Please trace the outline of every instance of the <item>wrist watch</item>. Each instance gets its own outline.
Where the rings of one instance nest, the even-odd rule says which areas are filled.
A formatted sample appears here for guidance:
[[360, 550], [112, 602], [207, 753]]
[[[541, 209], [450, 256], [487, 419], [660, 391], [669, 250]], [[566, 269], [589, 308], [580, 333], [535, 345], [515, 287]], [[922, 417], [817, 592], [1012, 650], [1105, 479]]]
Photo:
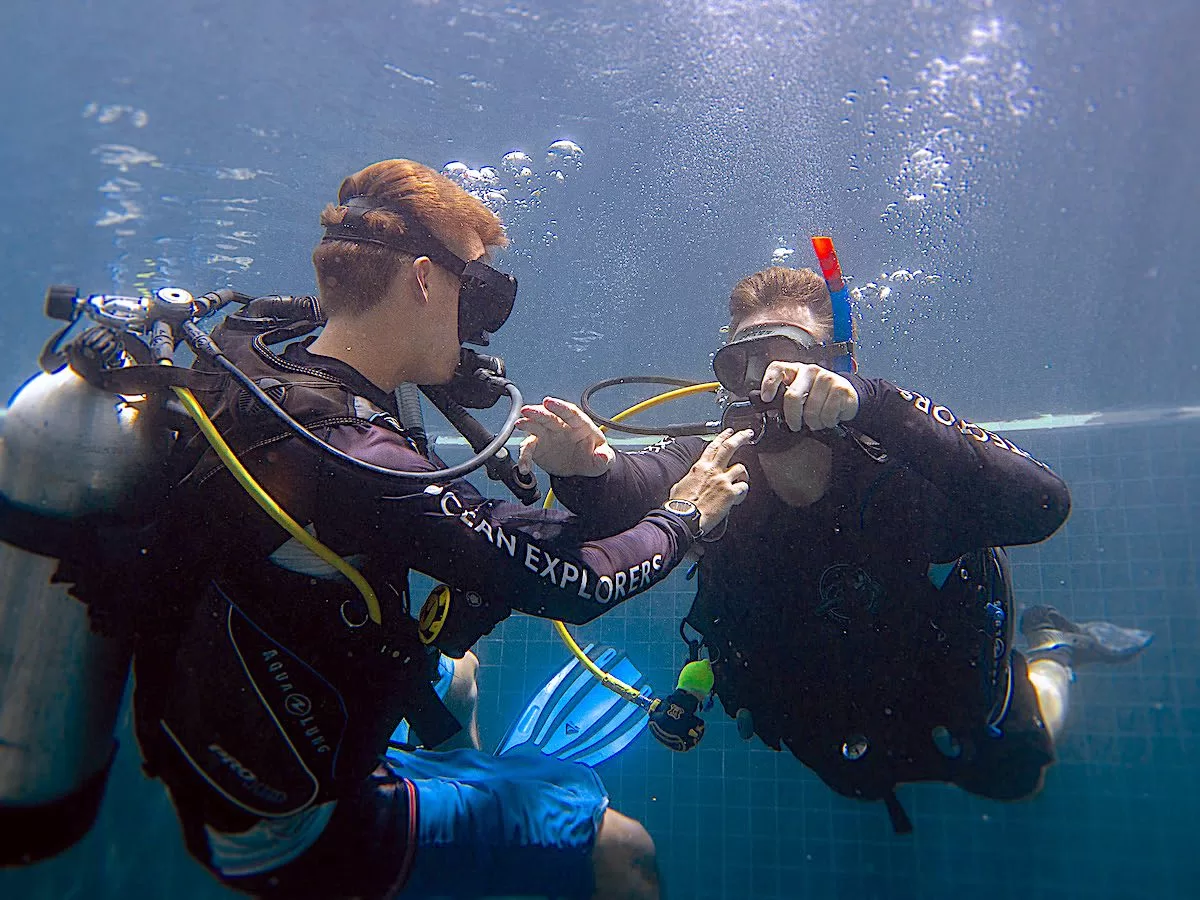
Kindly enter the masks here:
[[684, 521], [692, 535], [694, 540], [698, 540], [703, 534], [701, 527], [701, 512], [692, 500], [671, 498], [665, 501], [663, 508]]

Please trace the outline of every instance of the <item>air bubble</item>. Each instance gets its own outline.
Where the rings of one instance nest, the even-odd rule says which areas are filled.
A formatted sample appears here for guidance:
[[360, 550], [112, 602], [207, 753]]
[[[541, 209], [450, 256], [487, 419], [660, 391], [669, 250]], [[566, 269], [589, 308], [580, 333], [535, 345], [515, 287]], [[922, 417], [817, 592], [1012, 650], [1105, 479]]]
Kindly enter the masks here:
[[547, 150], [547, 164], [556, 166], [560, 172], [563, 168], [578, 169], [582, 166], [583, 150], [579, 145], [572, 141], [564, 139], [553, 142]]
[[533, 173], [528, 167], [532, 165], [532, 159], [525, 153], [518, 150], [513, 150], [503, 156], [501, 163], [501, 169], [507, 173], [515, 175], [523, 171]]

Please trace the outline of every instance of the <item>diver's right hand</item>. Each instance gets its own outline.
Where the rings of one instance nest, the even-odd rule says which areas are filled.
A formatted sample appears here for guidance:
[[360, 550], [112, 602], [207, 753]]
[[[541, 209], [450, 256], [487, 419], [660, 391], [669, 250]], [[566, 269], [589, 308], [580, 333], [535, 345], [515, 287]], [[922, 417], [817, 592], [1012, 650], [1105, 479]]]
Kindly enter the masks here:
[[715, 438], [685, 476], [674, 485], [669, 495], [671, 499], [685, 499], [694, 502], [701, 513], [700, 528], [706, 535], [725, 519], [732, 507], [743, 501], [749, 488], [746, 467], [740, 463], [730, 466], [732, 456], [754, 436], [754, 432], [748, 429], [735, 432], [728, 428]]
[[608, 471], [615, 457], [615, 453], [596, 424], [574, 404], [548, 396], [541, 405], [524, 405], [515, 426], [529, 433], [520, 446], [518, 469], [524, 474], [530, 474], [535, 463], [550, 475], [596, 477]]

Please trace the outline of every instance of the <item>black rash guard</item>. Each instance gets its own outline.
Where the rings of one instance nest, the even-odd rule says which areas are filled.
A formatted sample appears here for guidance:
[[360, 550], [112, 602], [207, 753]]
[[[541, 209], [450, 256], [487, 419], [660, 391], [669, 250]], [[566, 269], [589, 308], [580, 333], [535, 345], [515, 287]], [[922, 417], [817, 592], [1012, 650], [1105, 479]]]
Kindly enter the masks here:
[[[688, 621], [701, 631], [713, 660], [717, 692], [730, 716], [742, 705], [753, 711], [758, 735], [776, 749], [781, 741], [836, 789], [851, 796], [884, 797], [892, 784], [945, 776], [931, 756], [930, 730], [944, 724], [959, 734], [982, 725], [989, 707], [974, 651], [983, 645], [982, 604], [952, 602], [930, 581], [930, 567], [984, 547], [1026, 544], [1044, 540], [1062, 525], [1070, 509], [1069, 490], [1060, 478], [1016, 445], [965, 420], [927, 398], [884, 381], [849, 375], [861, 403], [850, 428], [877, 441], [886, 455], [868, 451], [852, 437], [823, 436], [832, 448], [832, 483], [825, 495], [808, 507], [788, 506], [769, 488], [753, 447], [735, 457], [748, 466], [750, 490], [744, 503], [732, 510], [722, 537], [703, 544], [696, 601]], [[660, 502], [705, 449], [703, 438], [670, 439], [640, 452], [618, 453], [608, 473], [596, 478], [555, 478], [554, 491], [567, 507], [590, 518], [600, 530], [624, 528]], [[861, 736], [873, 750], [853, 761], [842, 750]]]
[[[234, 404], [226, 415], [242, 462], [284, 509], [362, 572], [379, 597], [383, 623], [370, 622], [363, 598], [343, 577], [298, 545], [258, 508], [222, 466], [194, 467], [176, 490], [165, 546], [182, 548], [191, 580], [170, 571], [153, 607], [162, 617], [161, 636], [141, 642], [135, 662], [137, 728], [148, 769], [170, 787], [193, 854], [209, 865], [213, 836], [241, 833], [263, 822], [295, 819], [367, 790], [367, 783], [401, 717], [416, 725], [420, 706], [429, 700], [430, 651], [417, 641], [415, 624], [407, 609], [407, 574], [411, 568], [507, 608], [584, 624], [664, 578], [688, 551], [693, 541], [685, 522], [666, 512], [653, 512], [603, 539], [570, 514], [487, 499], [465, 480], [431, 486], [363, 473], [290, 437], [262, 438], [281, 429], [259, 407]], [[334, 424], [314, 428], [321, 437], [350, 456], [393, 469], [425, 472], [437, 467], [406, 438], [395, 419], [394, 400], [346, 365], [292, 344], [276, 372], [313, 383], [342, 406]]]

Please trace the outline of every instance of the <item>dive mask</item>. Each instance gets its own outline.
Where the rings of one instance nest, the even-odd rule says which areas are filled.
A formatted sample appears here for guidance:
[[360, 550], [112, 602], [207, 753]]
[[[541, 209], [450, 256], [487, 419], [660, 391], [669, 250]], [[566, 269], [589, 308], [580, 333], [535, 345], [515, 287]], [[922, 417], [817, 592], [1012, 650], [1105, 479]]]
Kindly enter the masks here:
[[845, 342], [831, 343], [820, 343], [807, 331], [797, 326], [785, 324], [765, 324], [748, 327], [736, 333], [733, 338], [716, 352], [712, 365], [717, 380], [733, 395], [744, 398], [760, 388], [767, 368], [773, 361], [821, 365], [828, 369], [834, 359], [848, 352]]
[[460, 343], [471, 343], [481, 346], [488, 346], [491, 334], [497, 331], [508, 319], [513, 309], [517, 290], [517, 282], [515, 277], [497, 270], [478, 260], [463, 263], [463, 268], [458, 274], [460, 279], [458, 327]]
[[[506, 322], [514, 306], [517, 289], [516, 278], [500, 271], [479, 260], [465, 261], [455, 254], [409, 213], [371, 198], [356, 196], [347, 199], [342, 203], [348, 210], [341, 224], [328, 226], [322, 240], [371, 243], [418, 256], [425, 256], [460, 279], [458, 302], [458, 329], [460, 342], [488, 346], [491, 335]], [[381, 236], [371, 230], [364, 220], [363, 213], [376, 209], [386, 211], [403, 218], [406, 233], [403, 237]]]

